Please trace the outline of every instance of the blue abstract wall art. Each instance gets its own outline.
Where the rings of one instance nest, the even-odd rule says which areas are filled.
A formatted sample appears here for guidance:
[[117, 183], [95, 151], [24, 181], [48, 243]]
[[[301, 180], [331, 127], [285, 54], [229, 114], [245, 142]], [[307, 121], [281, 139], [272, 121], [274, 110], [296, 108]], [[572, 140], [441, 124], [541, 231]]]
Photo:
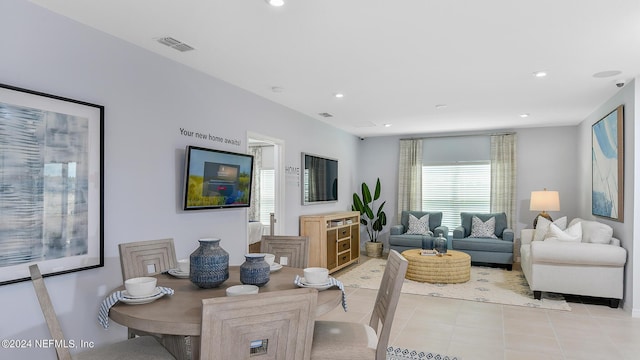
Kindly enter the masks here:
[[621, 105], [592, 126], [592, 215], [610, 218], [617, 221], [623, 222], [624, 161], [623, 132], [624, 109]]

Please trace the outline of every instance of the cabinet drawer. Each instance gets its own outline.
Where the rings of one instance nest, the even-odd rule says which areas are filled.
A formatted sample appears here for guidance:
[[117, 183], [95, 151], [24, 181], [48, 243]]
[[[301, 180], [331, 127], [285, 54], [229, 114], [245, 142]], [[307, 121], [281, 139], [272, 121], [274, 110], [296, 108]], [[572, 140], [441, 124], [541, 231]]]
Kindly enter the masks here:
[[345, 227], [338, 229], [338, 238], [342, 239], [343, 238], [349, 237], [351, 236], [350, 227]]
[[339, 253], [350, 249], [350, 239], [346, 239], [338, 242], [338, 246], [337, 249]]
[[339, 254], [338, 257], [338, 266], [340, 266], [350, 261], [351, 260], [350, 253], [351, 252], [345, 252], [347, 253]]

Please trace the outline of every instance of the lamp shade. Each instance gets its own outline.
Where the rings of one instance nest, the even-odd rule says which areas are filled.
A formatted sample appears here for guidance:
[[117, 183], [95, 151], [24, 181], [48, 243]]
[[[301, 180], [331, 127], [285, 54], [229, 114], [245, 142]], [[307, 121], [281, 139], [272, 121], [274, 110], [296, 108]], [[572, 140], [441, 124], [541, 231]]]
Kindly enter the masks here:
[[547, 191], [546, 189], [542, 191], [531, 191], [530, 210], [533, 211], [560, 211], [560, 206], [559, 195], [558, 191]]

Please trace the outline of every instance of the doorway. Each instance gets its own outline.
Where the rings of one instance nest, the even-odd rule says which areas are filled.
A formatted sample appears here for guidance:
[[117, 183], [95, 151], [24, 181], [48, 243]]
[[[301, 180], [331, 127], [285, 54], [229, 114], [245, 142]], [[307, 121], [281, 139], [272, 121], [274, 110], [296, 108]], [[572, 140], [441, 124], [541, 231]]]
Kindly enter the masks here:
[[[248, 153], [254, 155], [254, 181], [251, 207], [249, 211], [249, 221], [258, 222], [262, 223], [262, 234], [266, 235], [271, 234], [282, 234], [285, 228], [284, 189], [284, 141], [279, 139], [256, 133], [247, 132]], [[274, 214], [275, 222], [271, 222], [271, 214]]]

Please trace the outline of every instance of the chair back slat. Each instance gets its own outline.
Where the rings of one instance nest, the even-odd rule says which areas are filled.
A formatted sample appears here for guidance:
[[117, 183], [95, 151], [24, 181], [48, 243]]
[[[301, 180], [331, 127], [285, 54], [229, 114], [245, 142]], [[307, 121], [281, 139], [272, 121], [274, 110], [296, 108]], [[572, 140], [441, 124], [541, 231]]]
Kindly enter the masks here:
[[308, 266], [309, 252], [309, 238], [306, 236], [263, 236], [261, 242], [261, 252], [274, 254], [276, 257], [275, 262], [284, 265], [286, 265], [281, 263], [281, 257], [287, 257], [287, 262], [286, 266], [298, 268], [305, 268]]
[[55, 348], [58, 360], [71, 360], [71, 355], [68, 348], [62, 346], [64, 343], [64, 337], [56, 314], [39, 268], [37, 264], [29, 266], [32, 282], [43, 314], [51, 336], [55, 343]]
[[130, 278], [146, 276], [153, 276], [177, 267], [177, 261], [173, 238], [168, 239], [153, 240], [125, 243], [119, 244], [120, 257], [123, 281]]
[[378, 341], [376, 351], [376, 359], [385, 359], [393, 320], [401, 292], [401, 290], [408, 265], [408, 261], [400, 254], [394, 250], [390, 250], [387, 262], [378, 293], [376, 301], [369, 324], [369, 326], [375, 330], [378, 336]]
[[259, 358], [285, 360], [310, 359], [317, 299], [317, 290], [306, 288], [232, 297], [223, 297], [203, 300], [200, 356], [201, 360], [218, 360]]

